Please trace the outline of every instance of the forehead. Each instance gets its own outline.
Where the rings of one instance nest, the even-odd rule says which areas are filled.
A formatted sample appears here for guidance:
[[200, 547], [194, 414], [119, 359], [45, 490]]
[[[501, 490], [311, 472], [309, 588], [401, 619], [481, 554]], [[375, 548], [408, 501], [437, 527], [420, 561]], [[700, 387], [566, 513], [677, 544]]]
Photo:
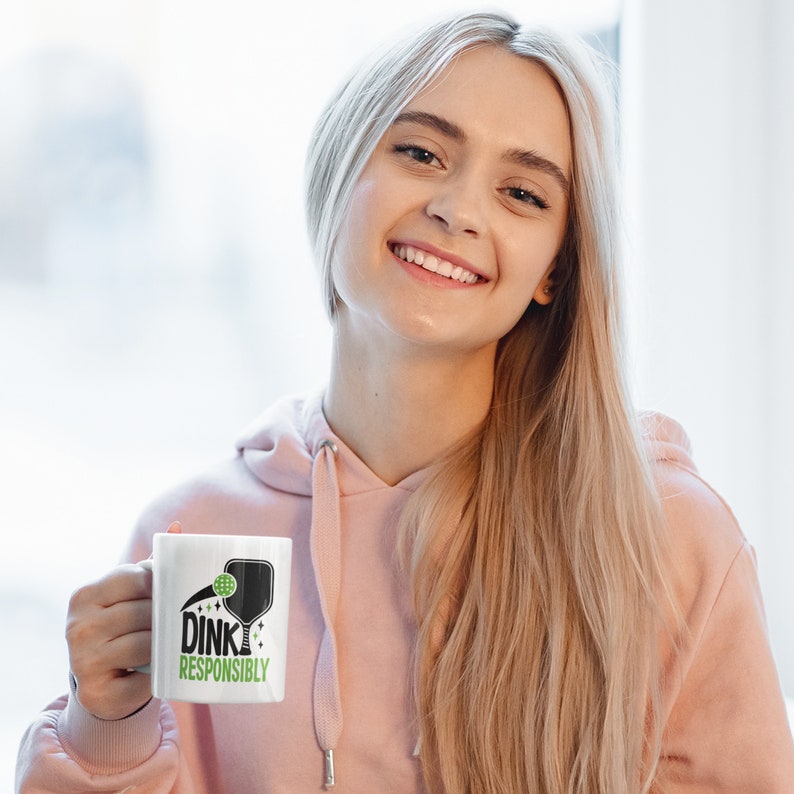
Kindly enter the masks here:
[[558, 85], [545, 69], [537, 63], [495, 46], [488, 45], [462, 53], [426, 88], [407, 104], [406, 109], [428, 111], [459, 125], [470, 139], [507, 149], [531, 149], [555, 160], [569, 175], [571, 152], [568, 113]]

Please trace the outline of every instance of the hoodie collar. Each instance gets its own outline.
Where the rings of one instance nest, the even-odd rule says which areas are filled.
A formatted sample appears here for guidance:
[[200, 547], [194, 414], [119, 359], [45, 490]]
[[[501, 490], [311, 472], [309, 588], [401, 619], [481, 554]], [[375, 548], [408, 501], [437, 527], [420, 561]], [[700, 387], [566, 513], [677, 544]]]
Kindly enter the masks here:
[[[281, 399], [259, 416], [239, 437], [236, 446], [250, 471], [261, 481], [272, 488], [302, 496], [312, 496], [312, 470], [323, 443], [330, 440], [337, 448], [336, 467], [340, 495], [348, 496], [391, 487], [377, 476], [331, 429], [323, 413], [323, 391], [304, 398], [288, 397]], [[425, 470], [411, 474], [393, 487], [413, 492], [423, 478]]]

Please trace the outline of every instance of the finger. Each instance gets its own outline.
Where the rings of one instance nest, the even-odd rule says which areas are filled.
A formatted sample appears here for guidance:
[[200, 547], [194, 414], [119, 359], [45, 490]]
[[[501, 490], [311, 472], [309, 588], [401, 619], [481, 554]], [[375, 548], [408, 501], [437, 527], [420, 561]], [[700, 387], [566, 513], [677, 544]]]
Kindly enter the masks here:
[[101, 609], [95, 618], [94, 623], [98, 632], [109, 641], [130, 634], [150, 630], [152, 621], [152, 602], [150, 598], [121, 602]]
[[[148, 558], [137, 563], [138, 566], [150, 572], [153, 570], [153, 551]], [[181, 534], [182, 530], [181, 523], [177, 521], [173, 521], [168, 527], [165, 534]]]
[[146, 614], [140, 614], [141, 610], [128, 608], [124, 610], [116, 610], [120, 615], [116, 620], [103, 613], [98, 619], [71, 620], [67, 625], [66, 638], [69, 648], [69, 656], [73, 671], [100, 671], [104, 669], [132, 667], [139, 663], [136, 659], [129, 660], [124, 650], [142, 643], [144, 647], [151, 647], [151, 609], [143, 610]]
[[85, 588], [75, 593], [71, 600], [66, 622], [66, 637], [73, 662], [80, 659], [83, 654], [95, 655], [100, 654], [106, 644], [122, 636], [151, 629], [152, 602], [150, 597], [119, 601], [106, 606], [102, 604], [109, 599], [105, 588], [95, 586]]
[[69, 612], [106, 606], [125, 601], [151, 597], [151, 574], [136, 565], [124, 565], [118, 567], [102, 578], [78, 589], [72, 595], [69, 606]]
[[102, 680], [116, 676], [121, 672], [149, 663], [151, 655], [151, 629], [145, 629], [140, 631], [124, 634], [113, 638], [79, 644], [73, 643], [69, 646], [70, 667], [75, 676]]
[[66, 631], [66, 638], [70, 648], [74, 652], [82, 650], [92, 653], [98, 652], [104, 645], [122, 636], [151, 629], [151, 601], [147, 599], [136, 601], [129, 601], [106, 607], [97, 607], [73, 611], [67, 616]]
[[125, 674], [132, 669], [151, 663], [151, 630], [146, 630], [129, 634], [123, 635], [106, 644], [104, 658], [108, 669], [114, 670], [118, 675], [122, 670]]

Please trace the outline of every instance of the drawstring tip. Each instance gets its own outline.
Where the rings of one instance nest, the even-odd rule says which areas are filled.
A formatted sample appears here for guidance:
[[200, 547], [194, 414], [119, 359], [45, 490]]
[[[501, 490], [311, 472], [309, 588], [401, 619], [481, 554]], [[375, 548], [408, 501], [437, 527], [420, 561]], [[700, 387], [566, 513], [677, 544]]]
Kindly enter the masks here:
[[325, 788], [330, 789], [335, 787], [334, 753], [333, 749], [327, 749], [325, 752]]

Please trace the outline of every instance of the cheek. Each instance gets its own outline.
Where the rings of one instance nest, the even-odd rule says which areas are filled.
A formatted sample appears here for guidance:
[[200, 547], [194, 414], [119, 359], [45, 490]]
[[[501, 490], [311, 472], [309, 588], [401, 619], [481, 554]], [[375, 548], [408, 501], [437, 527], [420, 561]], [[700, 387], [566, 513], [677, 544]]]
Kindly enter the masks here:
[[541, 281], [554, 263], [559, 252], [559, 247], [554, 239], [539, 239], [523, 240], [519, 243], [511, 247], [499, 257], [505, 271], [509, 269], [509, 276], [514, 288], [528, 294], [530, 298]]
[[359, 250], [368, 243], [370, 238], [376, 227], [378, 212], [378, 193], [372, 180], [361, 179], [355, 186], [340, 232], [338, 251], [342, 256], [347, 252]]
[[533, 229], [523, 229], [518, 233], [504, 238], [500, 260], [508, 262], [514, 279], [513, 283], [528, 292], [530, 299], [541, 281], [554, 266], [564, 242], [567, 225], [567, 214], [556, 219], [554, 223], [544, 224]]
[[362, 179], [356, 184], [338, 236], [331, 268], [332, 279], [338, 294], [344, 302], [348, 302], [359, 281], [366, 264], [374, 255], [376, 238], [373, 233], [376, 226], [377, 212], [377, 193], [371, 180]]

